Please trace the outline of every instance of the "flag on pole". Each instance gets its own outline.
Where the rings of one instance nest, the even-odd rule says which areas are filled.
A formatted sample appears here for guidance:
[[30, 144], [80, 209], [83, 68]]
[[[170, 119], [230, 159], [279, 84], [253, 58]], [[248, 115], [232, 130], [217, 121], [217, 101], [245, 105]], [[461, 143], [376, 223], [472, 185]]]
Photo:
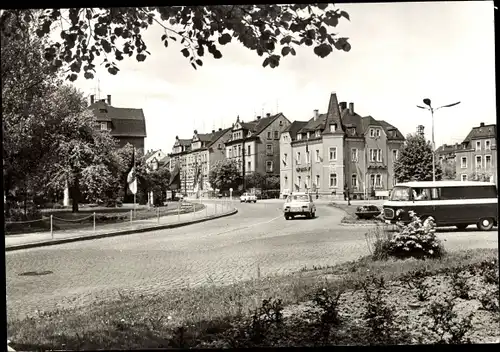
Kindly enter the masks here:
[[127, 182], [130, 190], [134, 196], [137, 192], [137, 179], [136, 174], [135, 155], [135, 147], [133, 150], [132, 163], [132, 167], [127, 177]]
[[181, 185], [180, 178], [180, 170], [179, 163], [177, 163], [171, 175], [169, 185], [172, 190], [180, 190], [181, 187], [179, 186]]

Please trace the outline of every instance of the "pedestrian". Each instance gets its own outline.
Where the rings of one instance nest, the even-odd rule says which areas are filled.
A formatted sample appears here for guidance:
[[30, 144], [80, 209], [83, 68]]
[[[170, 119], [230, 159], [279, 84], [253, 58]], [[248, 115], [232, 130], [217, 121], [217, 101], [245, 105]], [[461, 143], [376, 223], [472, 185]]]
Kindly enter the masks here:
[[350, 200], [351, 200], [350, 195], [350, 191], [348, 187], [346, 190], [347, 196], [347, 201], [349, 203], [347, 203], [349, 207], [351, 205]]

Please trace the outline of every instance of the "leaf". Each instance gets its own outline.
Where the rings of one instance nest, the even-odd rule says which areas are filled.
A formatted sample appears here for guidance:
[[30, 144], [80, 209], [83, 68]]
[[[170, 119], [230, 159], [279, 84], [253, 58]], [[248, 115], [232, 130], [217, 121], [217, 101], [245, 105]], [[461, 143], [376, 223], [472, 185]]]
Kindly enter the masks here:
[[296, 54], [296, 52], [294, 48], [292, 48], [291, 47], [290, 52], [294, 57]]
[[216, 59], [218, 59], [222, 58], [222, 54], [219, 50], [215, 50], [213, 53], [213, 57]]
[[218, 40], [219, 44], [224, 45], [225, 45], [230, 42], [232, 38], [230, 34], [226, 33], [225, 33], [221, 36], [220, 36]]
[[168, 42], [166, 39], [164, 42], [164, 46], [167, 47], [168, 47]]
[[283, 47], [281, 52], [282, 54], [282, 56], [287, 56], [290, 52], [290, 50], [291, 48], [287, 46], [288, 47]]
[[110, 53], [112, 49], [111, 50], [111, 45], [107, 40], [103, 39], [101, 39], [101, 45], [103, 48], [103, 49], [106, 53]]
[[341, 16], [345, 18], [350, 21], [350, 17], [348, 13], [344, 11], [342, 11], [340, 12], [340, 16]]
[[197, 58], [196, 63], [197, 65], [202, 66], [203, 64], [202, 60], [198, 59]]
[[197, 69], [196, 65], [193, 63], [191, 63], [192, 67], [195, 69]]
[[323, 20], [324, 24], [335, 27], [338, 25], [338, 18], [335, 16], [332, 16], [328, 17]]
[[183, 56], [187, 58], [189, 55], [189, 50], [186, 48], [182, 49], [181, 51], [183, 55]]
[[330, 4], [326, 3], [318, 3], [317, 5], [320, 10], [325, 10], [328, 6]]
[[262, 66], [264, 67], [268, 66], [269, 62], [269, 57], [267, 57], [263, 62]]
[[163, 34], [161, 38], [162, 42], [163, 41], [168, 37], [166, 34]]
[[323, 43], [314, 48], [314, 53], [320, 57], [323, 58], [327, 56], [333, 51], [332, 47], [329, 44]]
[[94, 75], [90, 72], [85, 72], [84, 77], [84, 78], [89, 79], [95, 78], [94, 77]]
[[142, 62], [146, 59], [146, 55], [142, 54], [138, 54], [137, 53], [136, 58], [138, 62]]

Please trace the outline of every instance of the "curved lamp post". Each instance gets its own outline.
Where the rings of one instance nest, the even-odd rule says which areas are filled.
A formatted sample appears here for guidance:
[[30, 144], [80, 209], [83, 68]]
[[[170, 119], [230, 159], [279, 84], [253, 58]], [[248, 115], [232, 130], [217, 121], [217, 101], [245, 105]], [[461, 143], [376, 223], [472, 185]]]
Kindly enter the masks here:
[[444, 105], [437, 108], [433, 108], [431, 104], [431, 100], [429, 98], [425, 98], [424, 100], [423, 98], [423, 103], [429, 107], [426, 107], [417, 105], [418, 108], [429, 110], [431, 112], [432, 122], [432, 157], [433, 177], [433, 181], [435, 181], [435, 151], [434, 132], [434, 111], [436, 111], [442, 108], [449, 107], [451, 107], [459, 104], [460, 102], [461, 101], [450, 104]]

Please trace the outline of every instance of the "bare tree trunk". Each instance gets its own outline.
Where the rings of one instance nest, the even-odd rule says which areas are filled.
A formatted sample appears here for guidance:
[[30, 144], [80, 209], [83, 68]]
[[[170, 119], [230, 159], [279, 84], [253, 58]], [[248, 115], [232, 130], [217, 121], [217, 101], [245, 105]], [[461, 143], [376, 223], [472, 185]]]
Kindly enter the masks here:
[[79, 180], [78, 175], [75, 175], [73, 184], [71, 188], [72, 200], [72, 212], [76, 214], [79, 210], [80, 191], [79, 188]]

